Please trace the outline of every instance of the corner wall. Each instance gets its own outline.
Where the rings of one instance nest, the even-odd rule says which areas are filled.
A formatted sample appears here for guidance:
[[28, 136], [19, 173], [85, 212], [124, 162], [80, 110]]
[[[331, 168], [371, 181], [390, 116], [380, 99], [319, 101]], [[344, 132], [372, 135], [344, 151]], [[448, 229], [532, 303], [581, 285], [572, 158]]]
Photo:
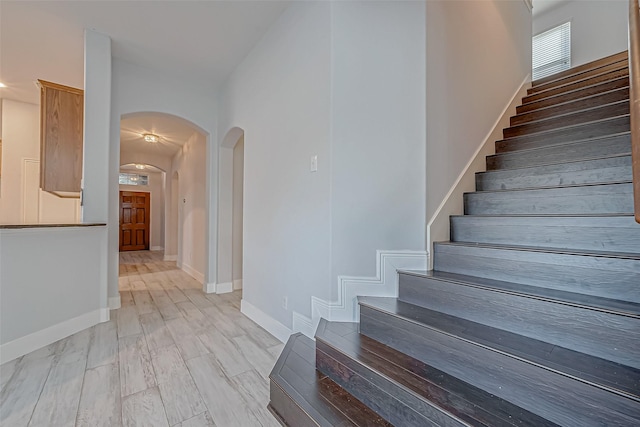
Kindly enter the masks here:
[[[426, 2], [427, 28], [427, 69], [426, 76], [427, 114], [426, 193], [427, 221], [431, 219], [460, 174], [493, 128], [495, 123], [529, 74], [531, 69], [531, 13], [524, 1], [430, 1]], [[460, 199], [458, 213], [462, 213], [462, 201]]]

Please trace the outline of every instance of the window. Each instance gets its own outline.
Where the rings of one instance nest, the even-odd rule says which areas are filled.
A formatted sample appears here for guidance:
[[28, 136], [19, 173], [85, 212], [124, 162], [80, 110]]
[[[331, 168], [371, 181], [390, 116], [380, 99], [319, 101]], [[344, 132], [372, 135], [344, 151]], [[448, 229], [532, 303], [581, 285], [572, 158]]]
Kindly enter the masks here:
[[533, 56], [532, 60], [533, 66], [533, 70], [532, 79], [536, 80], [551, 75], [570, 68], [571, 66], [571, 30], [570, 21], [561, 25], [534, 36], [532, 47]]
[[148, 185], [148, 175], [143, 175], [132, 173], [119, 173], [119, 184], [132, 185], [139, 185], [144, 186]]

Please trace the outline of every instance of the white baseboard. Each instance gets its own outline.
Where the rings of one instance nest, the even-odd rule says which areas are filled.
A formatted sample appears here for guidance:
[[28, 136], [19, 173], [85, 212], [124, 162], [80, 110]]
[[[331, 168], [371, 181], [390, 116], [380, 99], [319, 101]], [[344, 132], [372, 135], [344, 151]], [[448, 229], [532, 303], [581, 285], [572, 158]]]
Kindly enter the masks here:
[[203, 284], [205, 283], [204, 278], [204, 274], [198, 271], [189, 265], [185, 263], [181, 263], [180, 268], [195, 279], [200, 283]]
[[163, 260], [166, 261], [177, 261], [177, 255], [164, 255]]
[[[511, 116], [515, 115], [517, 106], [520, 102], [530, 84], [530, 76], [527, 76], [504, 109], [492, 128], [481, 143], [444, 198], [427, 224], [427, 249], [432, 252], [433, 242], [442, 241], [448, 241], [450, 237], [450, 215], [463, 215], [463, 193], [475, 191], [475, 173], [486, 170], [486, 156], [495, 154], [495, 141], [502, 139], [502, 130], [509, 126], [509, 120]], [[433, 259], [430, 259], [429, 270], [433, 267]]]
[[312, 295], [311, 301], [311, 318], [307, 317], [296, 312], [293, 313], [293, 331], [302, 333], [312, 338], [321, 317], [331, 321], [350, 322], [357, 322], [359, 313], [356, 296], [365, 296], [397, 297], [398, 293], [398, 270], [427, 270], [429, 254], [425, 251], [412, 251], [408, 250], [392, 251], [377, 250], [376, 255], [376, 277], [360, 277], [338, 276], [338, 301], [327, 301]]
[[14, 340], [4, 344], [0, 345], [0, 364], [7, 362], [50, 344], [109, 319], [109, 313], [108, 309], [98, 309], [90, 312], [62, 322]]
[[208, 283], [204, 284], [203, 291], [208, 294], [215, 293], [216, 291], [216, 284], [215, 282], [213, 283]]
[[237, 279], [233, 280], [233, 291], [242, 289], [243, 285], [243, 280], [241, 279]]
[[160, 251], [164, 250], [164, 247], [162, 246], [151, 246], [150, 249], [152, 251]]
[[282, 342], [286, 343], [292, 332], [291, 330], [262, 311], [242, 298], [241, 303], [241, 312]]
[[108, 300], [108, 306], [109, 310], [119, 309], [121, 306], [121, 299], [119, 294], [117, 297], [109, 297]]
[[216, 293], [219, 294], [228, 293], [233, 291], [233, 283], [231, 282], [225, 282], [223, 283], [218, 283], [216, 286]]

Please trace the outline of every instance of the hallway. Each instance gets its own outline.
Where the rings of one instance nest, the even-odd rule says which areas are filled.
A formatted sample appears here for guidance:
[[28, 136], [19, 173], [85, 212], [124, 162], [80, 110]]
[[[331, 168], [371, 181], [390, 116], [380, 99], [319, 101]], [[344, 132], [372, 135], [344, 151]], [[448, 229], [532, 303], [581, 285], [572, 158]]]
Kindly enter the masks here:
[[111, 320], [83, 331], [0, 366], [0, 424], [10, 426], [183, 426], [279, 426], [266, 408], [269, 392], [268, 375], [284, 345], [239, 312], [241, 292], [219, 295], [203, 293], [198, 282], [176, 267], [175, 262], [162, 262], [162, 252], [141, 251], [120, 254], [120, 289], [122, 308], [111, 311]]

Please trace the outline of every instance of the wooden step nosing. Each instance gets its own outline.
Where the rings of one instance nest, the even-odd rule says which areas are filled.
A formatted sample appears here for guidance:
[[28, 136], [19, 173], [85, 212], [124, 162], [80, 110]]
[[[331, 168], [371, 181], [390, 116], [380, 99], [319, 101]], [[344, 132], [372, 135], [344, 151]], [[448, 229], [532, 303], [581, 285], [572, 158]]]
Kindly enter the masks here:
[[633, 184], [633, 181], [629, 180], [627, 181], [601, 182], [578, 184], [571, 184], [555, 186], [532, 187], [507, 189], [497, 189], [478, 191], [468, 192], [462, 193], [465, 195], [478, 195], [501, 194], [505, 194], [509, 192], [539, 191], [559, 190], [573, 188], [581, 188], [601, 186]]
[[[578, 65], [551, 75], [532, 81], [532, 87], [538, 87], [557, 80], [593, 70], [595, 70], [629, 59], [628, 49], [620, 52], [586, 63]], [[560, 76], [557, 78], [552, 78], [555, 76]]]
[[[296, 389], [289, 384], [281, 377], [278, 378], [283, 382], [281, 383], [274, 379], [270, 375], [271, 383], [280, 389], [282, 393], [286, 395], [293, 404], [300, 409], [303, 413], [307, 415], [308, 419], [313, 422], [316, 426], [321, 427], [325, 427], [318, 422], [317, 418], [324, 419], [322, 415], [315, 410], [316, 414], [312, 414], [300, 404], [299, 400], [303, 400], [306, 401], [306, 399], [295, 390]], [[295, 398], [290, 391], [296, 392], [295, 393], [299, 399]], [[284, 388], [282, 383], [287, 384]], [[288, 392], [285, 388], [290, 389]], [[280, 419], [282, 417], [279, 415]]]
[[[485, 156], [491, 158], [508, 154], [524, 154], [535, 153], [541, 150], [544, 150], [552, 148], [557, 148], [579, 144], [592, 143], [596, 143], [600, 140], [610, 139], [628, 136], [630, 137], [630, 131], [625, 131], [596, 137], [567, 141], [540, 146], [499, 152]], [[496, 142], [509, 142], [504, 139]]]
[[[603, 86], [607, 84], [618, 81], [623, 80], [629, 80], [629, 76], [621, 76], [609, 80], [598, 82], [593, 84], [557, 94], [527, 102], [524, 102], [517, 107], [528, 107], [535, 103], [540, 102], [544, 100], [548, 101], [555, 97], [559, 98], [565, 96], [581, 91], [586, 91], [594, 88], [598, 86]], [[546, 107], [536, 108], [526, 112], [537, 111]], [[605, 91], [603, 92], [597, 92], [592, 95], [587, 95], [589, 96], [598, 95], [609, 91]], [[583, 99], [582, 97], [565, 102], [572, 102], [579, 99]], [[628, 83], [627, 85], [613, 90], [620, 89], [624, 87], [629, 87]], [[554, 103], [554, 105], [560, 105], [555, 103]], [[526, 98], [528, 95], [522, 98]]]
[[[513, 115], [511, 118], [520, 118], [527, 115], [537, 113], [543, 113], [553, 108], [563, 107], [577, 102], [590, 100], [601, 96], [610, 95], [617, 92], [622, 92], [629, 89], [629, 85], [624, 86], [602, 92], [595, 93], [580, 98], [572, 99], [543, 107], [530, 111]], [[520, 106], [526, 105], [525, 103]], [[575, 111], [581, 111], [580, 109]]]
[[435, 251], [435, 246], [452, 247], [465, 247], [475, 249], [489, 249], [507, 251], [529, 252], [584, 257], [629, 260], [640, 261], [640, 254], [630, 253], [623, 253], [600, 251], [582, 251], [556, 248], [548, 248], [532, 246], [521, 246], [477, 243], [453, 242], [450, 241], [446, 242], [434, 242], [434, 253]]
[[[403, 273], [416, 277], [444, 282], [466, 287], [484, 290], [489, 292], [493, 292], [546, 302], [566, 306], [618, 316], [627, 318], [640, 319], [640, 313], [635, 313], [590, 305], [568, 300], [568, 299], [553, 298], [553, 297], [513, 290], [505, 289], [483, 284], [470, 282], [459, 279], [440, 277], [427, 276], [415, 274]], [[595, 299], [606, 299], [601, 297], [588, 296]], [[569, 294], [571, 293], [567, 291], [555, 291]], [[523, 285], [532, 288], [536, 286]]]
[[[552, 109], [562, 107], [566, 107], [572, 104], [619, 92], [629, 90], [629, 86], [627, 86], [591, 95], [581, 98], [579, 98], [556, 104], [551, 105], [523, 113], [517, 114], [511, 117], [512, 119], [521, 118], [524, 116], [533, 114], [544, 113]], [[545, 119], [559, 117], [563, 115], [585, 111], [590, 108], [594, 108], [622, 102], [629, 102], [629, 98], [618, 101], [614, 101], [605, 104], [601, 104], [583, 109], [577, 110], [567, 113], [558, 114], [548, 117], [543, 118]], [[513, 126], [516, 126], [536, 122], [537, 120], [531, 120]]]
[[[417, 326], [429, 329], [433, 331], [484, 349], [501, 355], [536, 367], [561, 376], [614, 394], [629, 399], [633, 401], [640, 402], [640, 396], [635, 396], [621, 390], [616, 389], [609, 386], [591, 381], [543, 364], [484, 344], [479, 343], [451, 332], [445, 331], [437, 327], [394, 313], [367, 303], [359, 303], [384, 314], [413, 324]], [[410, 303], [404, 303], [406, 304], [415, 305]], [[467, 321], [473, 323], [478, 322]]]
[[[588, 157], [577, 159], [556, 162], [536, 164], [535, 166], [504, 167], [499, 169], [493, 169], [485, 171], [477, 172], [476, 171], [476, 175], [492, 174], [496, 172], [511, 171], [523, 171], [527, 169], [531, 169], [542, 168], [548, 166], [554, 166], [567, 164], [568, 165], [575, 163], [588, 162], [626, 157], [631, 157], [631, 152], [628, 153], [622, 153], [608, 156]], [[478, 191], [491, 191], [489, 190], [475, 190]], [[570, 173], [575, 171], [569, 171]]]
[[[616, 71], [621, 69], [628, 68], [629, 64], [628, 58], [627, 58], [608, 63], [597, 67], [585, 69], [575, 73], [562, 76], [556, 79], [546, 82], [538, 84], [537, 85], [532, 83], [530, 94], [535, 94], [554, 88], [560, 87], [570, 83], [587, 80], [588, 78], [605, 74], [602, 70], [607, 67], [612, 67], [612, 71]], [[591, 72], [595, 72], [598, 73], [591, 76], [586, 76], [584, 75]]]
[[517, 140], [519, 138], [525, 138], [535, 136], [544, 136], [544, 134], [551, 134], [554, 132], [576, 128], [583, 126], [595, 124], [625, 117], [630, 117], [630, 114], [618, 114], [618, 115], [590, 121], [566, 126], [561, 126], [556, 128], [543, 130], [543, 131], [534, 132], [516, 136], [504, 138], [501, 141], [509, 142], [513, 140]]
[[[409, 387], [400, 379], [390, 377], [386, 374], [379, 371], [372, 367], [367, 363], [358, 359], [349, 351], [340, 348], [324, 338], [316, 336], [316, 339], [321, 341], [325, 345], [332, 348], [334, 351], [343, 355], [363, 370], [372, 375], [377, 376], [401, 391], [435, 410], [443, 413], [448, 417], [450, 417], [464, 426], [473, 427], [473, 425], [433, 403], [428, 398]], [[327, 354], [339, 364], [353, 371], [382, 392], [385, 393], [395, 400], [399, 400], [385, 389], [373, 383], [363, 376], [362, 372], [358, 372], [357, 368], [347, 365]], [[439, 389], [444, 391], [448, 394], [456, 394], [424, 378], [417, 375], [401, 366], [394, 363], [394, 365], [406, 372], [407, 374], [412, 375], [432, 384]], [[455, 395], [468, 402], [473, 403], [462, 396], [457, 394]], [[416, 411], [419, 414], [424, 418], [424, 415]], [[495, 418], [501, 418], [496, 415]], [[408, 406], [403, 402], [404, 406]], [[369, 352], [365, 349], [362, 350]]]
[[572, 84], [580, 83], [596, 78], [601, 77], [607, 74], [619, 72], [622, 70], [628, 69], [628, 60], [622, 60], [624, 61], [619, 61], [606, 65], [617, 65], [616, 67], [610, 70], [606, 71], [596, 74], [567, 82], [563, 84], [560, 84], [549, 87], [548, 88], [532, 92], [527, 94], [526, 97], [531, 96], [543, 94], [546, 92], [563, 88]]

